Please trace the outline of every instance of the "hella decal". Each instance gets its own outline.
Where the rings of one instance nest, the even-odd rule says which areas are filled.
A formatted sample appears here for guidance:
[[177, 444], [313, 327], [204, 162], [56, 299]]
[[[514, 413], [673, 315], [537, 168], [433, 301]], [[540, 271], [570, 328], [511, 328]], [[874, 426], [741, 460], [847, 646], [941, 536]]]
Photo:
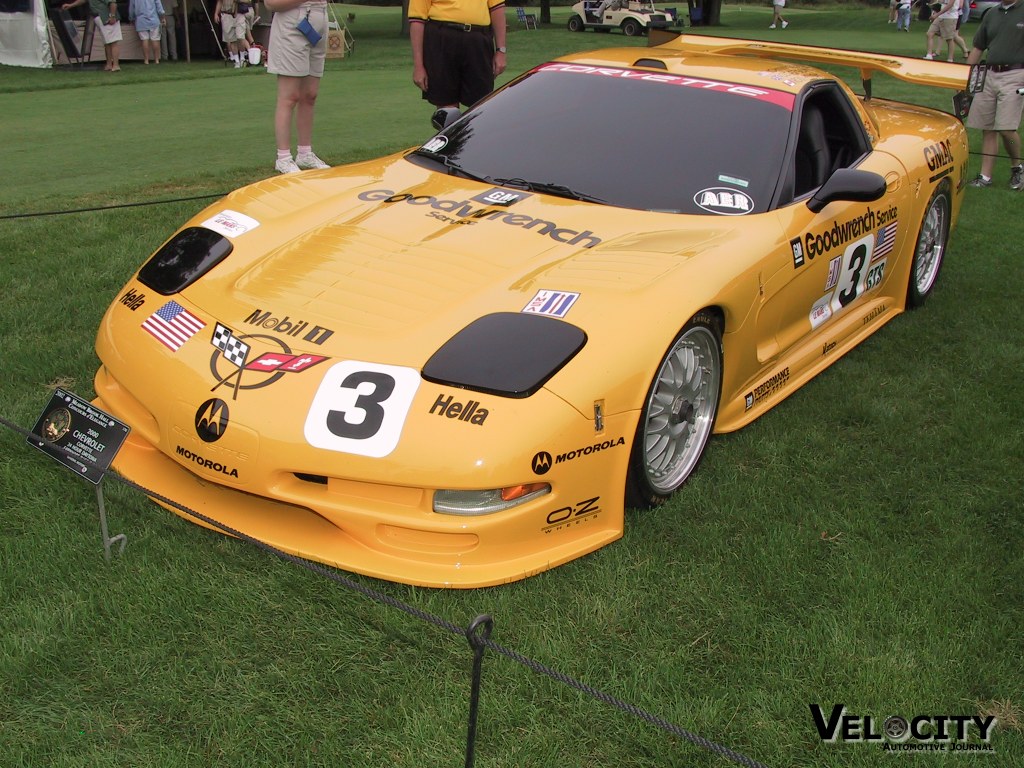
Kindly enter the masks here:
[[442, 393], [437, 398], [435, 402], [430, 408], [429, 413], [461, 421], [465, 421], [475, 425], [483, 425], [489, 414], [489, 410], [480, 406], [480, 401], [470, 400], [465, 403], [454, 401], [454, 396], [450, 395], [446, 396]]
[[534, 231], [541, 235], [546, 235], [557, 242], [592, 249], [603, 241], [590, 230], [578, 231], [558, 226], [555, 222], [487, 207], [477, 208], [468, 200], [452, 200], [440, 199], [430, 195], [415, 195], [408, 193], [398, 193], [382, 189], [363, 192], [358, 195], [359, 199], [368, 202], [381, 202], [386, 204], [403, 203], [414, 206], [422, 206], [452, 215], [443, 219], [468, 223], [481, 220], [500, 221], [504, 224]]
[[753, 202], [749, 195], [742, 191], [721, 187], [714, 187], [701, 190], [694, 195], [693, 199], [696, 205], [702, 209], [709, 212], [722, 215], [743, 215], [749, 213], [753, 207]]
[[142, 293], [130, 288], [119, 299], [120, 303], [134, 311], [144, 305], [145, 301], [145, 295]]

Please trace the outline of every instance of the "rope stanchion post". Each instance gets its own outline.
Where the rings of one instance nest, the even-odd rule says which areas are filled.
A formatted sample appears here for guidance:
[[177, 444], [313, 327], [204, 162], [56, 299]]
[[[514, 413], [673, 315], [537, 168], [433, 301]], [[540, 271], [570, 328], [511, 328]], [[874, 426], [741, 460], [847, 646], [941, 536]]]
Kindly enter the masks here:
[[466, 637], [474, 653], [467, 737], [466, 757], [465, 764], [466, 768], [473, 768], [475, 757], [476, 728], [477, 724], [483, 658], [490, 635], [493, 629], [493, 619], [488, 615], [479, 615], [469, 626], [466, 631]]

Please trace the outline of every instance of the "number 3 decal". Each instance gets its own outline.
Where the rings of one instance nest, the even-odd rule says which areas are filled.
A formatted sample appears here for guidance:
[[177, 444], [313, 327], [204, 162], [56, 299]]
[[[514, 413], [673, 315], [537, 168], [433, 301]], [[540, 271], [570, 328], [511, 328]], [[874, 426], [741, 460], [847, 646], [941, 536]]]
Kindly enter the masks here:
[[331, 367], [322, 380], [306, 418], [304, 433], [309, 444], [317, 448], [378, 458], [386, 456], [396, 448], [409, 410], [420, 382], [420, 373], [414, 369], [355, 361], [342, 361]]

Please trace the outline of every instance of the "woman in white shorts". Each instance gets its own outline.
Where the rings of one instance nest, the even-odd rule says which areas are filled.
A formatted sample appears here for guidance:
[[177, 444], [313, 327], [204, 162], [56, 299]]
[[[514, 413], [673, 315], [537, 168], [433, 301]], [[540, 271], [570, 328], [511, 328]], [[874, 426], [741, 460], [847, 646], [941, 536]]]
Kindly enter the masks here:
[[[312, 138], [315, 105], [326, 58], [328, 29], [326, 0], [270, 0], [266, 6], [274, 12], [270, 35], [267, 72], [278, 75], [277, 100], [275, 115], [275, 132], [277, 144], [276, 170], [281, 173], [295, 172], [304, 169], [319, 169], [331, 167], [313, 153]], [[297, 136], [297, 151], [294, 159], [291, 153], [291, 126], [294, 114]], [[307, 25], [311, 31], [308, 36], [301, 29]], [[309, 38], [318, 36], [315, 43]]]
[[90, 11], [103, 39], [106, 62], [105, 71], [120, 71], [119, 60], [119, 52], [120, 42], [123, 38], [119, 20], [117, 14], [117, 3], [113, 0], [73, 0], [60, 6], [64, 11], [88, 2]]
[[786, 4], [786, 0], [773, 0], [773, 18], [771, 23], [769, 29], [775, 29], [780, 25], [784, 29], [788, 26], [789, 22], [784, 19], [782, 15], [782, 10]]

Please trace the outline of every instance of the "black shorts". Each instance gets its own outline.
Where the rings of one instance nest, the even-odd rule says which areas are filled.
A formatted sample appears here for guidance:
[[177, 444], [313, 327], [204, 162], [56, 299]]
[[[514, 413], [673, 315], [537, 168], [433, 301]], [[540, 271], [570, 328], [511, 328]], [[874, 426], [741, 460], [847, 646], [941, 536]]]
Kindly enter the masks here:
[[494, 88], [493, 61], [494, 53], [493, 40], [490, 28], [476, 27], [468, 31], [439, 22], [425, 22], [423, 50], [424, 64], [428, 79], [428, 87], [422, 97], [435, 106], [445, 106], [459, 104], [470, 106], [489, 94]]

